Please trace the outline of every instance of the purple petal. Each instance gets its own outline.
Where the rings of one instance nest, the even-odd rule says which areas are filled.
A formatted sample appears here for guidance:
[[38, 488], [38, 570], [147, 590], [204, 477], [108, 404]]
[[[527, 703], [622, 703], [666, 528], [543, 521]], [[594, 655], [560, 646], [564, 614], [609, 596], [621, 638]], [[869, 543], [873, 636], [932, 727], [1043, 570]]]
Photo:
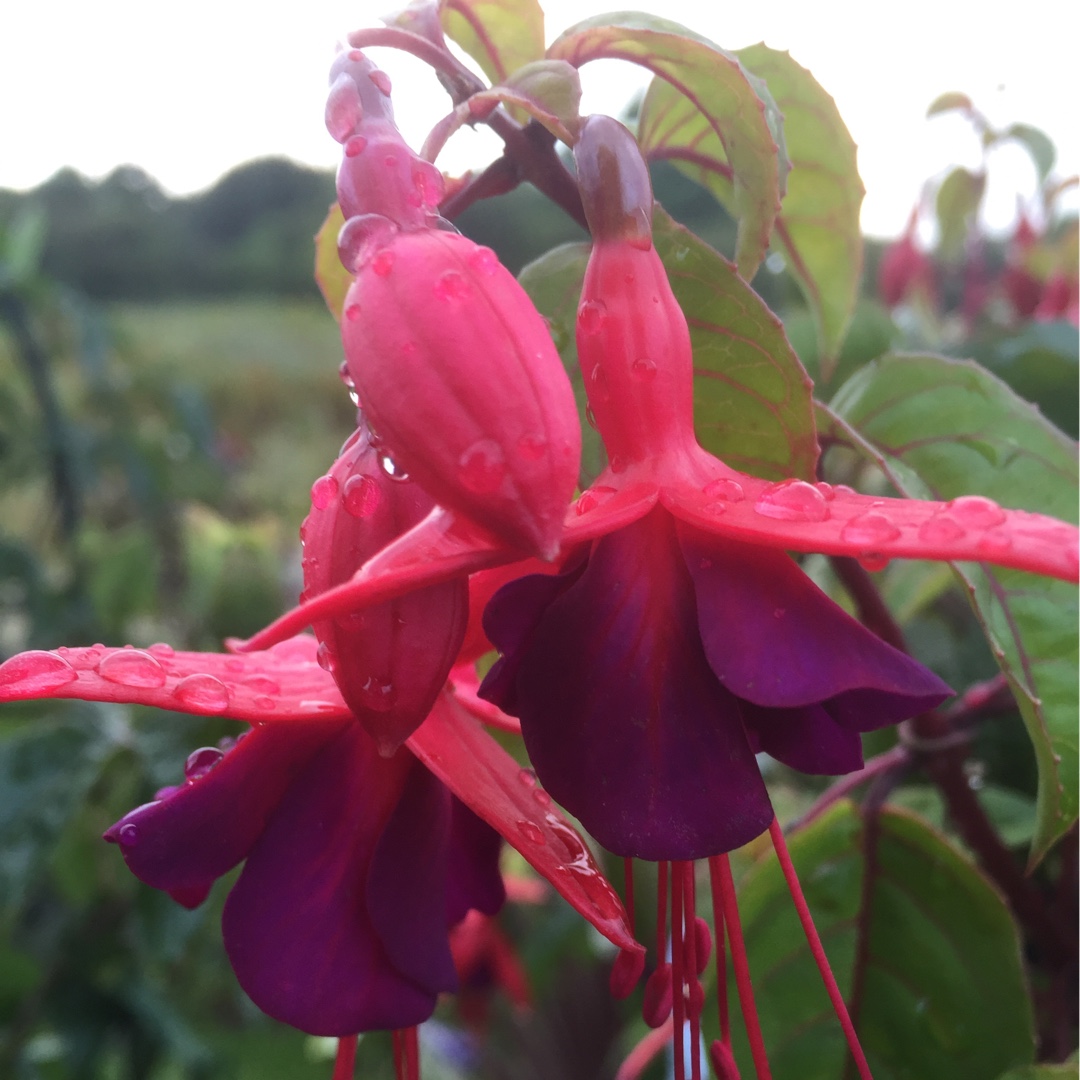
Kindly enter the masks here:
[[500, 909], [507, 898], [499, 864], [503, 838], [458, 798], [452, 800], [452, 825], [450, 841], [449, 876], [447, 886], [447, 924], [452, 927], [462, 920], [471, 908], [493, 917]]
[[457, 990], [457, 978], [449, 948], [446, 892], [452, 813], [450, 792], [414, 758], [402, 794], [375, 847], [366, 883], [367, 908], [373, 926], [394, 968], [433, 994]]
[[202, 902], [214, 881], [242, 861], [262, 832], [285, 791], [327, 741], [343, 728], [341, 722], [256, 727], [239, 740], [214, 767], [195, 780], [172, 789], [163, 798], [132, 810], [103, 835], [107, 841], [117, 843], [130, 870], [145, 883], [166, 891], [184, 906], [193, 907]]
[[712, 670], [729, 691], [756, 705], [790, 709], [825, 702], [852, 690], [864, 693], [852, 703], [871, 710], [863, 717], [859, 708], [844, 708], [838, 721], [861, 731], [880, 725], [875, 715], [889, 715], [882, 723], [893, 723], [939, 704], [952, 693], [948, 686], [921, 664], [883, 642], [831, 601], [785, 553], [708, 536], [680, 523], [679, 540], [696, 592], [701, 639]]
[[860, 769], [863, 764], [861, 739], [858, 733], [839, 724], [824, 706], [815, 705], [791, 709], [764, 708], [743, 702], [742, 712], [749, 729], [755, 733], [758, 747], [791, 768], [813, 775], [840, 775]]
[[[773, 813], [734, 699], [716, 682], [699, 641], [692, 582], [685, 568], [670, 515], [656, 509], [639, 521], [596, 542], [584, 573], [546, 609], [524, 647], [506, 658], [515, 671], [514, 690], [530, 759], [549, 794], [575, 815], [600, 842], [617, 854], [652, 859], [695, 859], [735, 848], [767, 829]], [[502, 635], [502, 619], [493, 619], [487, 629], [494, 645], [508, 652], [512, 635]]]
[[413, 759], [403, 751], [390, 760], [379, 758], [373, 741], [358, 724], [350, 724], [330, 741], [291, 786], [250, 855], [223, 911], [224, 943], [240, 984], [255, 1003], [269, 1015], [311, 1034], [341, 1036], [367, 1030], [409, 1027], [430, 1016], [437, 995], [396, 970], [374, 929], [367, 909], [367, 881], [374, 848], [400, 797]]

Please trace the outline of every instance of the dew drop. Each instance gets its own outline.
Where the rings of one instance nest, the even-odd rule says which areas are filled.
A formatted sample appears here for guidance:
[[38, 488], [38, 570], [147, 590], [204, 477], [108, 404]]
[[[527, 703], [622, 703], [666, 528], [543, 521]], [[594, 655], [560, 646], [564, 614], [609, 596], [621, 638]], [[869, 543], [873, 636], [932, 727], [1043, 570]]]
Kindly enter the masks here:
[[339, 485], [337, 479], [331, 475], [324, 475], [313, 483], [310, 494], [312, 506], [318, 510], [325, 510], [338, 497]]
[[367, 145], [367, 139], [361, 135], [355, 135], [348, 138], [344, 145], [344, 152], [346, 157], [350, 158], [354, 158], [363, 152]]
[[501, 446], [494, 439], [483, 439], [473, 444], [459, 459], [459, 474], [462, 484], [469, 490], [478, 494], [491, 494], [499, 490], [505, 478], [507, 470]]
[[342, 493], [342, 503], [347, 513], [351, 516], [362, 519], [371, 516], [378, 508], [382, 500], [381, 492], [377, 483], [372, 477], [365, 475], [353, 475], [346, 481]]
[[346, 307], [344, 313], [347, 320], [351, 322], [358, 321], [361, 315], [361, 309], [359, 304], [351, 304]]
[[584, 515], [607, 501], [616, 494], [617, 489], [603, 485], [588, 488], [580, 497], [575, 505], [577, 515]]
[[578, 314], [578, 325], [582, 332], [592, 335], [600, 331], [607, 319], [607, 312], [606, 305], [601, 300], [588, 300], [580, 308]]
[[754, 510], [762, 516], [777, 520], [804, 523], [822, 522], [829, 517], [829, 510], [824, 496], [812, 484], [799, 480], [787, 480], [764, 489], [755, 502]]
[[727, 478], [720, 478], [710, 482], [703, 487], [702, 492], [707, 497], [717, 499], [723, 502], [735, 503], [742, 502], [745, 498], [745, 493], [741, 484], [737, 481]]
[[495, 273], [499, 265], [498, 258], [491, 248], [480, 246], [470, 253], [468, 263], [477, 270], [487, 275], [491, 275]]
[[122, 825], [118, 832], [118, 839], [121, 845], [126, 847], [130, 847], [136, 844], [138, 840], [139, 832], [137, 825], [133, 823]]
[[523, 819], [516, 823], [519, 831], [524, 837], [532, 843], [538, 845], [542, 845], [546, 843], [543, 831], [538, 825], [533, 822]]
[[174, 697], [185, 706], [194, 710], [211, 714], [224, 712], [229, 707], [229, 694], [225, 685], [215, 677], [208, 674], [194, 674], [180, 681], [173, 691]]
[[833, 501], [836, 497], [836, 491], [830, 483], [823, 481], [819, 481], [814, 485], [827, 501]]
[[273, 710], [277, 703], [275, 699], [269, 696], [261, 695], [254, 698], [253, 704], [255, 708], [262, 712]]
[[433, 287], [433, 291], [436, 298], [446, 302], [465, 299], [470, 295], [470, 287], [465, 278], [455, 270], [448, 270], [441, 275]]
[[[393, 241], [398, 231], [397, 225], [388, 218], [380, 214], [365, 214], [355, 215], [347, 220], [339, 232], [337, 239], [338, 254], [343, 265], [351, 272], [355, 272], [367, 252], [371, 250], [380, 250]], [[346, 317], [355, 320], [361, 314], [357, 304], [357, 313], [351, 316], [346, 308]]]
[[161, 687], [166, 681], [165, 670], [154, 656], [141, 650], [117, 650], [106, 655], [98, 665], [98, 672], [104, 679], [122, 685], [134, 687]]
[[1004, 523], [1006, 519], [1005, 513], [997, 503], [990, 499], [982, 496], [973, 495], [956, 498], [947, 504], [952, 516], [963, 525], [972, 528], [990, 528]]
[[658, 370], [655, 361], [648, 358], [639, 358], [632, 363], [631, 368], [631, 374], [641, 382], [651, 382], [656, 376]]
[[918, 533], [919, 539], [927, 543], [950, 543], [961, 539], [967, 534], [963, 526], [950, 517], [943, 515], [936, 515], [922, 524]]
[[388, 453], [384, 453], [379, 456], [379, 465], [383, 472], [392, 479], [399, 481], [407, 481], [409, 477], [408, 473], [399, 465], [395, 461]]
[[396, 694], [394, 686], [390, 682], [382, 680], [373, 675], [368, 677], [361, 687], [360, 692], [363, 706], [375, 712], [386, 713], [392, 709], [396, 701]]
[[216, 747], [203, 747], [192, 752], [187, 759], [184, 768], [185, 777], [187, 781], [192, 782], [197, 781], [209, 773], [223, 760], [225, 755], [223, 751]]
[[0, 665], [0, 689], [28, 696], [46, 694], [76, 680], [78, 675], [74, 667], [58, 653], [41, 650], [33, 650], [12, 657]]
[[389, 276], [393, 268], [395, 260], [395, 254], [392, 250], [386, 249], [382, 249], [373, 256], [370, 262], [371, 270], [376, 276], [385, 278]]
[[245, 670], [246, 664], [244, 660], [238, 657], [232, 657], [225, 660], [224, 666], [227, 671], [235, 673], [239, 673]]
[[534, 801], [540, 806], [545, 809], [551, 806], [552, 801], [550, 795], [541, 788], [536, 788], [532, 793]]
[[857, 561], [862, 568], [871, 572], [878, 572], [882, 571], [889, 565], [890, 561], [889, 557], [880, 553], [872, 552], [867, 552], [857, 556]]
[[316, 654], [316, 659], [318, 666], [328, 673], [332, 673], [336, 666], [336, 658], [333, 652], [327, 643], [323, 642], [318, 647]]
[[355, 82], [348, 74], [342, 73], [337, 77], [329, 92], [324, 115], [325, 124], [332, 137], [339, 143], [344, 143], [363, 119], [363, 109], [360, 94]]
[[164, 659], [169, 659], [175, 656], [175, 651], [173, 647], [167, 643], [159, 642], [150, 645], [147, 651], [157, 657]]
[[365, 59], [362, 51], [358, 49], [353, 49], [348, 52], [348, 58], [350, 61], [358, 63]]
[[586, 404], [585, 414], [586, 420], [590, 427], [597, 430], [597, 425], [594, 413], [593, 412], [591, 404]]
[[[338, 371], [339, 377], [344, 386], [350, 391], [355, 389], [355, 383], [350, 373], [347, 360], [341, 360]], [[357, 434], [354, 432], [353, 438]]]
[[423, 162], [415, 165], [413, 171], [413, 188], [419, 206], [436, 207], [443, 198], [445, 191], [445, 183], [441, 172], [429, 163]]
[[392, 90], [392, 86], [390, 78], [385, 72], [380, 69], [375, 69], [369, 72], [369, 79], [375, 85], [378, 90], [386, 96], [390, 96]]
[[536, 786], [537, 780], [536, 773], [531, 768], [521, 768], [517, 774], [517, 778], [520, 784], [525, 787], [530, 789]]
[[548, 442], [543, 436], [534, 434], [526, 434], [519, 439], [517, 444], [520, 455], [524, 458], [531, 461], [538, 461], [542, 459], [548, 447]]
[[244, 679], [242, 685], [250, 690], [252, 693], [264, 695], [280, 695], [281, 689], [277, 682], [264, 676], [255, 675]]
[[602, 364], [597, 363], [593, 368], [590, 377], [594, 391], [597, 395], [600, 401], [604, 401], [608, 399], [610, 395], [606, 372]]
[[853, 518], [846, 522], [841, 530], [841, 540], [855, 544], [874, 546], [893, 541], [901, 535], [901, 531], [889, 516], [883, 513], [873, 510]]

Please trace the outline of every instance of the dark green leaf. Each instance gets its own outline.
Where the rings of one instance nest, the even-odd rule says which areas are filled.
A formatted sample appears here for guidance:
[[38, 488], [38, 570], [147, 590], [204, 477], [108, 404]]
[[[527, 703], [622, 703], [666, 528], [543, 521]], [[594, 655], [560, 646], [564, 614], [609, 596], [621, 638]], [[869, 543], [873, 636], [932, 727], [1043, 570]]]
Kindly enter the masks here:
[[1045, 182], [1053, 167], [1056, 159], [1056, 151], [1053, 141], [1041, 129], [1022, 123], [1014, 123], [1002, 133], [1002, 137], [1015, 139], [1025, 146], [1032, 158], [1037, 170], [1040, 182]]
[[[759, 44], [736, 53], [744, 68], [764, 80], [783, 115], [785, 145], [792, 166], [772, 242], [785, 252], [788, 264], [805, 294], [817, 323], [819, 349], [826, 375], [842, 341], [855, 304], [862, 267], [862, 242], [859, 217], [864, 190], [857, 170], [856, 148], [831, 98], [812, 76], [786, 53]], [[638, 134], [648, 156], [672, 159], [686, 174], [710, 190], [728, 209], [732, 207], [731, 169], [722, 144], [694, 103], [661, 79], [653, 79], [642, 105]]]
[[[902, 494], [947, 500], [965, 494], [982, 494], [1005, 506], [1044, 513], [1073, 522], [1077, 520], [1077, 465], [1075, 445], [998, 379], [973, 363], [923, 355], [890, 355], [854, 375], [837, 394], [830, 408], [850, 427], [850, 443], [875, 459]], [[1078, 811], [1077, 657], [1077, 589], [1072, 585], [1017, 571], [966, 563], [955, 566], [998, 662], [1014, 690], [1034, 746], [1039, 768], [1038, 818], [1031, 858], [1035, 862], [1073, 825]]]
[[[865, 893], [864, 824], [852, 805], [843, 803], [789, 840], [791, 854], [840, 989], [850, 1001], [860, 929], [865, 936], [865, 967], [861, 1000], [857, 1005], [859, 1035], [876, 1080], [957, 1080], [957, 1062], [963, 1062], [964, 1080], [994, 1080], [1003, 1069], [1033, 1060], [1034, 1038], [1017, 931], [1001, 898], [983, 876], [943, 838], [916, 818], [887, 808], [881, 815], [872, 882]], [[839, 1080], [844, 1075], [845, 1043], [807, 947], [777, 861], [771, 855], [754, 866], [741, 884], [740, 905], [756, 996], [775, 1080]], [[745, 1075], [752, 1075], [745, 1046], [735, 1045]]]
[[732, 172], [734, 211], [740, 222], [735, 257], [742, 275], [749, 281], [765, 256], [780, 201], [786, 167], [780, 136], [780, 114], [761, 81], [749, 75], [733, 55], [675, 23], [644, 14], [623, 12], [595, 17], [579, 23], [560, 36], [547, 51], [550, 58], [566, 60], [577, 67], [596, 59], [623, 59], [643, 65], [667, 81], [694, 104], [724, 148]]
[[985, 173], [973, 173], [962, 167], [957, 167], [944, 178], [937, 192], [936, 209], [940, 234], [938, 248], [940, 255], [947, 260], [957, 260], [963, 255], [968, 233], [977, 212], [985, 188], [986, 178]]
[[996, 1080], [1076, 1080], [1080, 1073], [1076, 1064], [1057, 1064], [1030, 1065], [1008, 1070]]

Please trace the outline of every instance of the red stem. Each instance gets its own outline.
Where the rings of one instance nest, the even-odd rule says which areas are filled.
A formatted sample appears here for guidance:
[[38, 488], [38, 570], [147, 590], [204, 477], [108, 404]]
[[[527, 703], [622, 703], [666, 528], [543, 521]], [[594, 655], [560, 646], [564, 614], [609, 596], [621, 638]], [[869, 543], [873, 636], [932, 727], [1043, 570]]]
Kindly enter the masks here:
[[716, 862], [724, 915], [724, 921], [729, 939], [737, 989], [757, 1078], [761, 1080], [771, 1080], [771, 1074], [755, 1004], [748, 962], [740, 922], [734, 885], [727, 853], [710, 858], [710, 865]]
[[689, 1014], [691, 1034], [691, 1080], [701, 1080], [700, 1060], [701, 1014], [698, 1005], [701, 993], [697, 973], [696, 938], [696, 905], [694, 871], [694, 862], [688, 861], [683, 864], [684, 882], [684, 913], [683, 917], [684, 937], [684, 963], [689, 994]]
[[685, 975], [682, 922], [683, 912], [683, 863], [675, 861], [671, 865], [671, 916], [672, 996], [674, 1027], [673, 1052], [674, 1056], [674, 1080], [685, 1080], [684, 1046], [685, 1000], [683, 983]]
[[858, 787], [882, 774], [894, 769], [899, 769], [909, 764], [911, 760], [911, 753], [905, 745], [901, 744], [869, 760], [861, 770], [843, 777], [824, 791], [792, 828], [800, 829], [808, 825], [824, 813], [829, 807]]
[[722, 888], [719, 876], [719, 866], [715, 859], [709, 859], [709, 865], [713, 919], [714, 946], [717, 982], [717, 999], [721, 1040], [727, 1049], [731, 1050], [731, 1035], [727, 988], [727, 978], [726, 939], [721, 900]]
[[617, 1071], [615, 1080], [639, 1080], [644, 1071], [664, 1048], [672, 1037], [673, 1022], [670, 1016], [662, 1025], [649, 1031], [631, 1051]]
[[358, 1039], [356, 1035], [339, 1038], [332, 1080], [353, 1080], [355, 1059]]
[[836, 981], [809, 909], [778, 821], [775, 816], [770, 826], [770, 836], [813, 957], [841, 1026], [850, 1051], [862, 1080], [873, 1080], [869, 1067], [843, 998]]

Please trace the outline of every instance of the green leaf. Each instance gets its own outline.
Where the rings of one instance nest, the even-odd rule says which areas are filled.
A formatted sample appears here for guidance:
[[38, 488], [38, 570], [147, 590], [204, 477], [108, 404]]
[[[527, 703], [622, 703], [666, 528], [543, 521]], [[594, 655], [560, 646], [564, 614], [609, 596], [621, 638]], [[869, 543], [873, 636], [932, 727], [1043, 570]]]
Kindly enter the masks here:
[[1044, 183], [1052, 170], [1056, 159], [1056, 148], [1049, 136], [1039, 128], [1024, 123], [1014, 123], [1003, 132], [1001, 137], [1014, 139], [1022, 144], [1028, 151], [1036, 167], [1040, 183]]
[[[786, 52], [774, 51], [761, 43], [736, 53], [744, 68], [764, 80], [783, 115], [784, 136], [791, 167], [781, 211], [774, 228], [773, 245], [784, 251], [789, 267], [802, 288], [815, 319], [824, 372], [828, 375], [854, 310], [862, 268], [862, 240], [859, 216], [864, 190], [857, 168], [856, 148], [830, 95]], [[694, 103], [661, 79], [653, 79], [641, 107], [638, 136], [648, 157], [672, 159], [686, 174], [709, 190], [730, 210], [733, 196], [731, 172], [722, 144]]]
[[20, 907], [61, 833], [77, 812], [110, 753], [117, 745], [112, 736], [117, 725], [103, 722], [117, 709], [77, 704], [71, 711], [78, 719], [64, 722], [34, 722], [0, 739], [0, 915], [8, 915]]
[[344, 216], [336, 202], [330, 209], [326, 218], [315, 237], [315, 279], [331, 314], [340, 322], [346, 295], [353, 279], [342, 263], [338, 255], [337, 237], [344, 223]]
[[[1077, 465], [1075, 445], [994, 376], [974, 364], [926, 355], [889, 355], [857, 373], [838, 392], [830, 407], [849, 428], [849, 443], [875, 459], [901, 494], [947, 500], [963, 494], [980, 494], [1008, 507], [1040, 512], [1073, 522], [1077, 520]], [[1016, 571], [963, 562], [955, 566], [998, 663], [1014, 691], [1034, 746], [1039, 772], [1037, 823], [1031, 856], [1037, 862], [1078, 818], [1077, 653], [1077, 589], [1071, 584]]]
[[1080, 1075], [1080, 1071], [1075, 1063], [1029, 1065], [1011, 1069], [1001, 1075], [997, 1080], [1076, 1080]]
[[[988, 882], [951, 844], [914, 816], [888, 809], [881, 813], [871, 881], [866, 884], [865, 825], [851, 804], [844, 802], [789, 839], [790, 852], [842, 994], [851, 1002], [860, 932], [864, 935], [865, 962], [861, 998], [855, 1005], [861, 1042], [876, 1080], [954, 1080], [961, 1061], [965, 1080], [994, 1080], [1004, 1068], [1032, 1061], [1034, 1046], [1033, 1023], [1021, 961], [1018, 933], [1004, 902]], [[777, 860], [771, 854], [751, 868], [740, 887], [740, 909], [763, 1032], [775, 1080], [841, 1080], [847, 1049], [801, 930]], [[747, 1048], [736, 1039], [735, 1050], [745, 1075], [752, 1075]]]
[[779, 210], [786, 164], [780, 132], [781, 117], [762, 82], [747, 73], [735, 56], [677, 24], [642, 13], [624, 12], [588, 18], [562, 34], [547, 51], [550, 58], [566, 60], [577, 67], [595, 59], [621, 59], [644, 65], [693, 102], [723, 146], [732, 173], [734, 211], [739, 220], [735, 259], [743, 276], [749, 281], [765, 256], [776, 215]]
[[537, 0], [441, 0], [440, 15], [444, 32], [477, 62], [492, 83], [504, 82], [510, 74], [529, 62], [541, 59], [544, 54], [544, 14]]
[[949, 111], [960, 111], [971, 113], [974, 108], [973, 103], [968, 95], [958, 92], [945, 92], [933, 101], [929, 107], [926, 114], [928, 118]]
[[962, 167], [957, 167], [944, 178], [937, 192], [936, 211], [940, 233], [938, 248], [940, 255], [947, 260], [957, 260], [963, 255], [969, 229], [973, 222], [984, 192], [986, 180], [985, 173], [973, 173]]
[[[786, 338], [782, 324], [725, 258], [656, 207], [653, 218], [653, 237], [677, 299], [689, 323], [695, 363], [695, 428], [701, 444], [733, 467], [767, 478], [814, 477], [817, 451], [810, 381]], [[520, 281], [541, 313], [545, 316], [575, 388], [580, 410], [585, 411], [585, 392], [577, 362], [575, 337], [576, 315], [589, 247], [583, 243], [561, 246], [522, 270]], [[599, 437], [585, 424], [583, 458], [586, 481], [594, 477], [604, 463]]]

